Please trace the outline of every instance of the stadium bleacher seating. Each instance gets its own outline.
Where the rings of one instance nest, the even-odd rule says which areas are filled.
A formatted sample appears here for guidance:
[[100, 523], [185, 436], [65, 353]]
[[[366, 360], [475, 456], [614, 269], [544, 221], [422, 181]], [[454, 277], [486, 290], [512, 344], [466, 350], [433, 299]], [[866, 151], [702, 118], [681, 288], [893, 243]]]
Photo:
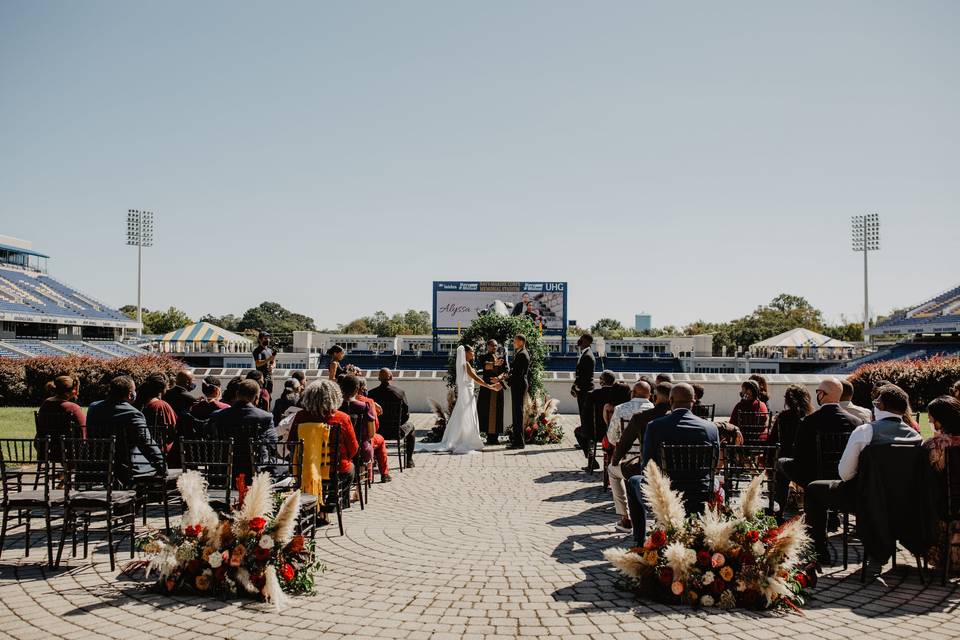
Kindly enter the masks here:
[[67, 318], [77, 318], [124, 321], [129, 319], [121, 313], [108, 307], [44, 274], [25, 270], [6, 268], [0, 268], [0, 310], [44, 316]]
[[954, 334], [960, 332], [960, 285], [904, 312], [900, 313], [879, 323], [871, 329], [870, 334], [896, 334], [949, 333]]
[[68, 355], [63, 352], [40, 341], [16, 339], [18, 340], [6, 340], [5, 343], [20, 351], [26, 352], [33, 356], [61, 356]]

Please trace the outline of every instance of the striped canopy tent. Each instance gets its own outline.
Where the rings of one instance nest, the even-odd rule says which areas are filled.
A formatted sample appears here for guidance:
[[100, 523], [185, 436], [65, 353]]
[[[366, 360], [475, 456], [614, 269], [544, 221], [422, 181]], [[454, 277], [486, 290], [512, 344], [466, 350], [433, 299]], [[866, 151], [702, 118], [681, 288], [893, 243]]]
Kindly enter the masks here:
[[853, 350], [855, 345], [804, 328], [799, 327], [750, 345], [750, 352], [754, 355], [769, 355], [773, 353], [778, 353], [782, 355], [807, 354], [828, 354], [832, 355]]
[[178, 353], [203, 351], [208, 352], [228, 352], [232, 353], [249, 351], [253, 341], [247, 338], [206, 322], [198, 322], [165, 334], [157, 340], [159, 351], [169, 353]]

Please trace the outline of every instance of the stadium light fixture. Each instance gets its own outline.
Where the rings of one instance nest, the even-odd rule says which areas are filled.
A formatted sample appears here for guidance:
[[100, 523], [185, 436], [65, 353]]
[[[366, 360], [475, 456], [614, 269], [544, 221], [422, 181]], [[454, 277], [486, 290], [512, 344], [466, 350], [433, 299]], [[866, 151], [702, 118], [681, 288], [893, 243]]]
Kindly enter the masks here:
[[880, 246], [880, 224], [878, 214], [871, 214], [851, 216], [851, 234], [852, 250], [856, 252], [863, 252], [864, 258], [864, 318], [863, 323], [864, 339], [869, 345], [869, 338], [867, 334], [870, 324], [868, 289], [868, 252], [879, 250]]
[[154, 233], [154, 216], [153, 212], [129, 209], [127, 213], [127, 246], [136, 246], [138, 250], [137, 285], [137, 311], [138, 335], [142, 335], [142, 311], [141, 300], [142, 278], [142, 248], [153, 246]]

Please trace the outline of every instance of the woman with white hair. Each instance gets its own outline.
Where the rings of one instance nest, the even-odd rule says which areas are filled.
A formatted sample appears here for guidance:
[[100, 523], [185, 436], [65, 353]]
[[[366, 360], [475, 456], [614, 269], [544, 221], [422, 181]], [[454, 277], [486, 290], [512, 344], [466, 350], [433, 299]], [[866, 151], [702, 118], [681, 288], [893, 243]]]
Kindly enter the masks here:
[[347, 414], [339, 410], [344, 398], [339, 387], [335, 382], [328, 380], [318, 380], [307, 386], [301, 398], [302, 410], [296, 413], [290, 431], [289, 440], [298, 440], [299, 425], [306, 423], [321, 423], [340, 426], [339, 445], [340, 459], [338, 472], [342, 481], [353, 477], [354, 471], [352, 460], [359, 450], [359, 444], [351, 420]]

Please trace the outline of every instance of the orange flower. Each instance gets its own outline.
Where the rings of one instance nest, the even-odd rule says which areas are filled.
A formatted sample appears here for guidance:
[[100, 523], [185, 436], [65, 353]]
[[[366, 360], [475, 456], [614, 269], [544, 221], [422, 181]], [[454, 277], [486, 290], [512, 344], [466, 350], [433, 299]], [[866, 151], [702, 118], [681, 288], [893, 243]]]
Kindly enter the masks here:
[[289, 544], [289, 549], [290, 553], [299, 553], [303, 551], [305, 546], [305, 540], [304, 536], [300, 535], [295, 535], [291, 540]]
[[734, 573], [733, 569], [729, 566], [724, 566], [720, 571], [720, 576], [724, 581], [729, 582], [732, 580]]
[[210, 584], [209, 579], [206, 575], [200, 574], [195, 579], [195, 584], [197, 589], [201, 591], [205, 591], [209, 588]]
[[234, 549], [231, 555], [230, 560], [230, 566], [235, 567], [239, 567], [242, 563], [246, 553], [246, 549], [243, 544], [238, 544]]

